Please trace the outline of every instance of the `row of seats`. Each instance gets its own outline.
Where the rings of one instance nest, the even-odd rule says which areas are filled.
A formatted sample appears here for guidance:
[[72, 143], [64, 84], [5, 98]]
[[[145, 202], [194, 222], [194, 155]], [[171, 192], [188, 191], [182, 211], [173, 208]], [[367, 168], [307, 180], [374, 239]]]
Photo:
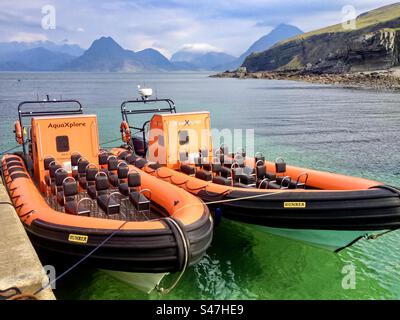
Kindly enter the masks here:
[[308, 173], [303, 173], [299, 175], [296, 179], [294, 179], [286, 174], [286, 164], [282, 158], [278, 158], [275, 164], [275, 172], [268, 172], [267, 167], [263, 159], [256, 159], [256, 169], [257, 187], [261, 189], [291, 189], [306, 188], [306, 184], [308, 179]]
[[[188, 160], [188, 153], [184, 151], [180, 153], [180, 161], [181, 163], [180, 168], [181, 172], [191, 176], [195, 176], [196, 178], [222, 185], [231, 186], [231, 185], [239, 187], [251, 187], [256, 185], [256, 180], [252, 171], [253, 170], [240, 165], [236, 162], [232, 165], [228, 165], [225, 163], [218, 162], [214, 163], [208, 163], [208, 158], [204, 157], [201, 157], [201, 152], [198, 158], [196, 158], [194, 165], [187, 164]], [[201, 159], [205, 159], [202, 163]]]
[[[235, 154], [228, 153], [225, 149], [221, 149], [217, 163], [207, 163], [208, 157], [202, 164], [201, 159], [203, 159], [201, 152], [199, 152], [199, 157], [195, 159], [194, 165], [187, 164], [188, 160], [188, 153], [184, 151], [180, 153], [180, 171], [191, 176], [195, 176], [196, 178], [222, 185], [240, 187], [244, 188], [255, 187], [262, 189], [292, 189], [305, 188], [308, 178], [308, 174], [304, 173], [293, 180], [291, 177], [286, 175], [286, 164], [282, 158], [277, 159], [275, 165], [275, 172], [268, 172], [266, 166], [265, 157], [258, 153], [255, 158], [255, 169], [246, 166], [245, 162], [246, 152]], [[231, 160], [234, 159], [233, 165], [230, 160], [227, 164], [227, 159]]]
[[70, 177], [67, 171], [60, 166], [53, 158], [49, 157], [45, 159], [45, 170], [49, 171], [45, 177], [45, 181], [51, 194], [56, 197], [57, 204], [64, 206], [66, 212], [74, 214], [90, 214], [90, 210], [85, 210], [83, 206], [78, 206], [83, 199], [78, 201], [76, 196], [81, 193], [87, 195], [85, 202], [92, 201], [108, 215], [120, 213], [121, 201], [128, 200], [137, 211], [150, 211], [150, 200], [140, 191], [141, 183], [140, 173], [136, 172], [129, 172], [129, 168], [127, 164], [118, 160], [115, 156], [108, 154], [100, 154], [99, 159], [101, 164], [99, 169], [95, 164], [91, 164], [84, 158], [76, 154], [71, 155], [72, 174]]

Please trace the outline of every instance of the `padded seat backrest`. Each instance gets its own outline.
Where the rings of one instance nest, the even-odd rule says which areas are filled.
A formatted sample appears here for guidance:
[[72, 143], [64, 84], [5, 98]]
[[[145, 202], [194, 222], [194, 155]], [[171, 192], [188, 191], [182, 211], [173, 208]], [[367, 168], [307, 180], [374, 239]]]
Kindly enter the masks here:
[[141, 169], [147, 164], [147, 160], [143, 158], [138, 158], [140, 159], [136, 159], [135, 164], [136, 167], [140, 169]]
[[75, 167], [78, 166], [79, 159], [83, 156], [79, 155], [81, 154], [75, 153], [71, 155], [71, 166]]
[[49, 167], [51, 163], [55, 161], [56, 160], [52, 157], [46, 157], [44, 160], [44, 168], [45, 170], [49, 170]]
[[266, 167], [263, 165], [261, 165], [256, 167], [257, 178], [260, 179], [264, 179], [264, 178], [266, 175]]
[[76, 182], [74, 181], [65, 181], [63, 184], [64, 195], [66, 198], [70, 198], [76, 196], [78, 192], [78, 187]]
[[258, 155], [260, 156], [255, 156], [255, 164], [257, 165], [261, 165], [261, 161], [264, 165], [265, 160], [265, 156], [264, 156]]
[[127, 151], [122, 152], [120, 155], [119, 153], [119, 158], [123, 160], [127, 160], [126, 159], [130, 154], [131, 156], [131, 152]]
[[88, 161], [83, 159], [83, 160], [78, 161], [78, 173], [81, 174], [79, 175], [86, 174], [86, 169], [89, 164], [89, 162]]
[[286, 171], [286, 164], [283, 159], [279, 158], [279, 162], [277, 161], [276, 160], [275, 165], [276, 173], [285, 173]]
[[54, 164], [49, 167], [49, 172], [50, 178], [54, 179], [55, 177], [55, 173], [58, 169], [62, 168], [61, 165], [57, 164]]
[[195, 176], [196, 178], [207, 181], [212, 181], [213, 177], [211, 172], [203, 170], [197, 170]]
[[118, 166], [118, 160], [114, 157], [109, 157], [108, 160], [108, 169], [109, 171], [113, 171], [117, 170]]
[[108, 190], [110, 185], [109, 186], [109, 181], [107, 176], [103, 175], [98, 175], [95, 180], [95, 182], [96, 190], [100, 193], [98, 194], [103, 194]]
[[109, 156], [110, 156], [110, 154], [106, 152], [99, 154], [98, 159], [99, 157], [99, 165], [107, 165], [107, 161]]
[[232, 172], [229, 168], [223, 167], [222, 166], [220, 172], [221, 176], [222, 176], [226, 178], [231, 177], [232, 173]]
[[126, 165], [121, 165], [119, 166], [118, 167], [118, 179], [126, 179], [128, 177], [129, 167]]
[[55, 172], [55, 182], [56, 186], [62, 186], [64, 179], [68, 177], [68, 173], [67, 171], [62, 169]]
[[190, 165], [181, 165], [180, 168], [182, 173], [184, 173], [188, 175], [194, 175], [196, 172], [196, 168]]
[[141, 178], [140, 174], [135, 172], [136, 173], [130, 173], [128, 176], [128, 186], [132, 188], [140, 187], [141, 185]]
[[231, 180], [228, 179], [220, 176], [217, 176], [213, 177], [213, 183], [215, 183], [221, 185], [230, 186], [231, 184]]
[[134, 165], [138, 157], [136, 155], [132, 154], [131, 154], [127, 156], [125, 160], [126, 160], [127, 163]]
[[222, 167], [220, 163], [214, 163], [210, 166], [212, 167], [212, 172], [216, 173], [220, 173]]
[[96, 174], [98, 173], [98, 169], [94, 167], [88, 167], [86, 170], [86, 180], [89, 181], [95, 181]]

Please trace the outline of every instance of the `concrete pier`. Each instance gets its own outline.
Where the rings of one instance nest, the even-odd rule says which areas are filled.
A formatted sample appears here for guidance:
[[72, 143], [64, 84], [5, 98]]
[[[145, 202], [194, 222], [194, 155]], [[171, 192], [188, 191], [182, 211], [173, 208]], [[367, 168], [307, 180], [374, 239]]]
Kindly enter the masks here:
[[[0, 289], [3, 290], [13, 286], [17, 287], [24, 293], [32, 293], [38, 289], [44, 284], [48, 282], [47, 278], [44, 273], [42, 265], [13, 206], [6, 203], [11, 203], [7, 191], [0, 178], [0, 271]], [[36, 296], [40, 299], [52, 300], [56, 298], [50, 288], [47, 288]]]

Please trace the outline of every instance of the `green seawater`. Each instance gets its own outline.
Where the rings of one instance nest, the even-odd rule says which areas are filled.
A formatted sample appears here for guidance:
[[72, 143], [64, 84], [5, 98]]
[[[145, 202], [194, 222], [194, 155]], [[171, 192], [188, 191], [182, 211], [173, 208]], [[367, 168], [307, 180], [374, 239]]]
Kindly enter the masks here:
[[[212, 127], [219, 128], [255, 129], [255, 151], [262, 151], [270, 161], [281, 155], [290, 164], [374, 179], [400, 187], [400, 96], [396, 93], [346, 89], [287, 81], [212, 79], [205, 73], [111, 74], [93, 73], [0, 73], [0, 151], [15, 146], [12, 130], [18, 102], [49, 94], [55, 98], [76, 98], [83, 102], [87, 113], [97, 113], [99, 120], [101, 142], [118, 138], [121, 118], [119, 106], [123, 100], [137, 97], [137, 84], [144, 84], [153, 88], [159, 98], [172, 98], [176, 102], [178, 111], [194, 111], [207, 110], [211, 111]], [[147, 295], [99, 270], [81, 267], [57, 283], [56, 296], [62, 299], [400, 299], [400, 230], [373, 241], [362, 240], [351, 248], [336, 254], [262, 232], [259, 228], [223, 219], [216, 229], [212, 245], [200, 263], [186, 271], [177, 287], [168, 296], [155, 292]], [[346, 274], [342, 273], [349, 264], [355, 267], [355, 289], [343, 289]], [[141, 122], [145, 117], [138, 116], [136, 121]]]

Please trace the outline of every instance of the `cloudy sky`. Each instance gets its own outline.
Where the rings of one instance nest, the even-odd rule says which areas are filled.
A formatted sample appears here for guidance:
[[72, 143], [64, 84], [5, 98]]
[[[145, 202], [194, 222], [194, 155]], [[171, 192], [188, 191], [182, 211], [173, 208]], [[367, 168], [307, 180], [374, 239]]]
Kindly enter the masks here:
[[[62, 42], [75, 43], [85, 48], [89, 47], [93, 40], [102, 36], [111, 36], [124, 47], [135, 51], [150, 47], [157, 49], [169, 57], [173, 53], [183, 47], [198, 50], [221, 50], [238, 56], [261, 36], [267, 33], [279, 23], [293, 24], [306, 31], [333, 24], [342, 22], [345, 14], [341, 12], [344, 6], [353, 6], [358, 14], [394, 2], [394, 0], [232, 0], [115, 0], [1, 0], [0, 9], [0, 42], [50, 40], [58, 43]], [[55, 29], [43, 30], [42, 21], [44, 16], [42, 8], [46, 14], [46, 5], [52, 5], [55, 9]]]

